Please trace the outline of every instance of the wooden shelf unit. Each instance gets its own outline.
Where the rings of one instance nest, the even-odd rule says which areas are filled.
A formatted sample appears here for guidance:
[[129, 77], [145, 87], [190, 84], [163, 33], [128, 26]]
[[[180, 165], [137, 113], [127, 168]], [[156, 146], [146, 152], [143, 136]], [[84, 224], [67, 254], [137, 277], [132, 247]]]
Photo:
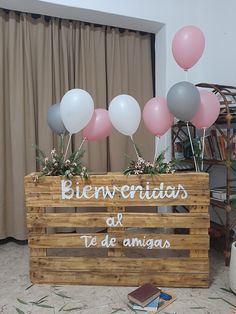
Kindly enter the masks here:
[[[235, 209], [235, 206], [230, 198], [231, 192], [231, 187], [234, 183], [235, 180], [232, 168], [234, 160], [232, 160], [232, 141], [233, 139], [232, 134], [233, 123], [236, 123], [236, 87], [232, 86], [214, 84], [204, 83], [200, 83], [195, 86], [211, 91], [218, 96], [221, 103], [220, 115], [214, 125], [215, 128], [224, 136], [226, 148], [226, 160], [207, 159], [203, 160], [206, 167], [205, 171], [209, 171], [214, 166], [221, 166], [225, 167], [226, 175], [225, 183], [219, 185], [225, 185], [226, 189], [226, 197], [225, 201], [219, 201], [211, 198], [211, 205], [222, 224], [224, 236], [224, 252], [226, 265], [229, 264], [231, 245], [232, 240], [231, 237], [232, 228], [236, 225], [236, 221], [231, 218], [232, 213]], [[173, 158], [175, 153], [175, 141], [180, 139], [180, 135], [186, 125], [184, 122], [179, 122], [172, 127], [172, 146]], [[193, 163], [193, 159], [187, 159], [182, 162]], [[190, 124], [193, 129], [192, 133], [195, 137], [196, 131], [192, 125]], [[220, 208], [224, 210], [219, 213], [217, 212]], [[222, 213], [224, 213], [224, 219], [221, 218]], [[223, 128], [226, 132], [224, 133]]]

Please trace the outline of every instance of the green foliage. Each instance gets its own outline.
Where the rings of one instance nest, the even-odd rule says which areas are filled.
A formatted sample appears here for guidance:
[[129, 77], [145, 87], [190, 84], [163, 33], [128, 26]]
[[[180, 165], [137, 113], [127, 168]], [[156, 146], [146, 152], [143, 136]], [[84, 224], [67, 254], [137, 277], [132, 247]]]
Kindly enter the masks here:
[[131, 160], [129, 165], [128, 168], [122, 172], [126, 175], [139, 175], [146, 174], [155, 175], [165, 173], [173, 173], [175, 170], [175, 165], [181, 160], [173, 160], [169, 162], [164, 162], [165, 156], [165, 151], [162, 151], [157, 157], [153, 163], [144, 160], [144, 159], [140, 157], [139, 156], [137, 161]]
[[36, 158], [40, 164], [41, 170], [39, 175], [35, 174], [32, 176], [33, 182], [37, 182], [39, 176], [64, 176], [70, 179], [74, 176], [80, 176], [88, 179], [88, 173], [87, 168], [82, 165], [81, 160], [84, 154], [84, 150], [79, 150], [75, 151], [69, 155], [66, 160], [63, 151], [60, 147], [58, 153], [55, 148], [52, 150], [49, 157], [46, 156], [42, 150], [35, 146], [37, 154]]

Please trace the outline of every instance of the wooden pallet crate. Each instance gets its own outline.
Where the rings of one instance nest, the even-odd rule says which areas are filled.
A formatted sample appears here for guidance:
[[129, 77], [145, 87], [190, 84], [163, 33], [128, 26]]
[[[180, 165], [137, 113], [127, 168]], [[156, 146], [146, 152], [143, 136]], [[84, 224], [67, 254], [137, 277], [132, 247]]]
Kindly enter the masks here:
[[[120, 173], [109, 173], [105, 175], [91, 175], [87, 181], [78, 177], [68, 180], [62, 177], [40, 177], [38, 184], [33, 183], [30, 175], [25, 177], [25, 194], [27, 210], [27, 224], [29, 232], [30, 264], [30, 279], [34, 283], [138, 286], [149, 281], [160, 286], [183, 287], [209, 287], [209, 260], [208, 256], [209, 244], [208, 230], [209, 226], [209, 178], [207, 173], [188, 173], [163, 174], [154, 176], [145, 175], [139, 176], [125, 176]], [[180, 213], [164, 212], [158, 212], [159, 206], [177, 206], [182, 205], [189, 210]], [[68, 207], [74, 208], [73, 212], [68, 212]], [[186, 232], [175, 233], [179, 229]]]

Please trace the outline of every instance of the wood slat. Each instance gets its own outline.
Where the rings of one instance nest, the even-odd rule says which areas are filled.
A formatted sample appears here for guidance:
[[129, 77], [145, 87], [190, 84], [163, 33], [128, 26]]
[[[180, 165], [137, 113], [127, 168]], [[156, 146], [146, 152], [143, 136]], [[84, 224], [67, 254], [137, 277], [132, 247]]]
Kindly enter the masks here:
[[[108, 256], [113, 257], [125, 256], [124, 250], [122, 245], [117, 246], [117, 244], [114, 248], [112, 247], [111, 246], [108, 250]], [[110, 238], [115, 237], [117, 240], [117, 237], [120, 233], [120, 235], [124, 234], [125, 227], [120, 227], [116, 228], [108, 227], [107, 230], [109, 237]], [[119, 212], [123, 214], [125, 211], [125, 207], [108, 207], [107, 210], [108, 213], [115, 213], [115, 214], [119, 213]], [[99, 242], [100, 245], [102, 240], [102, 238]], [[115, 231], [115, 235], [114, 233]]]
[[185, 258], [181, 257], [175, 258], [134, 258], [116, 257], [98, 258], [94, 259], [94, 257], [51, 257], [33, 258], [30, 259], [31, 263], [31, 268], [33, 271], [37, 271], [37, 269], [55, 271], [66, 271], [96, 272], [107, 273], [108, 270], [113, 273], [120, 272], [126, 273], [130, 271], [136, 273], [143, 272], [147, 273], [152, 272], [181, 273], [203, 273], [207, 274], [208, 272], [209, 263], [207, 258]]
[[[209, 203], [209, 176], [205, 173], [188, 172], [153, 176], [146, 175], [140, 176], [125, 176], [120, 173], [109, 173], [105, 175], [91, 175], [87, 181], [77, 177], [73, 179], [72, 187], [75, 191], [77, 181], [80, 189], [89, 184], [93, 190], [97, 187], [106, 186], [112, 191], [114, 185], [118, 187], [131, 185], [138, 186], [146, 195], [144, 199], [140, 199], [139, 193], [135, 193], [133, 198], [127, 198], [119, 191], [111, 198], [104, 198], [101, 194], [97, 200], [91, 192], [87, 192], [88, 199], [83, 197], [79, 199], [61, 200], [61, 177], [41, 177], [38, 184], [34, 184], [30, 176], [25, 176], [25, 188], [26, 204], [28, 208], [27, 221], [29, 232], [30, 262], [30, 278], [33, 283], [79, 284], [137, 286], [150, 281], [160, 286], [183, 287], [209, 287], [209, 261], [208, 257], [209, 241], [208, 231], [209, 225], [208, 207]], [[148, 250], [144, 242], [133, 247], [124, 247], [123, 239], [129, 239], [136, 238], [141, 241], [151, 239], [170, 243], [170, 249], [168, 257], [161, 257], [158, 251], [154, 252], [157, 257], [133, 257], [136, 249]], [[77, 249], [85, 255], [88, 253], [85, 242], [81, 237], [86, 235], [96, 237], [96, 243], [92, 252], [98, 256], [73, 257], [69, 256], [46, 256], [47, 249], [60, 249], [64, 250]], [[163, 205], [183, 205], [189, 208], [189, 213], [150, 213], [141, 208], [141, 212], [124, 212], [126, 206], [161, 206]], [[109, 207], [108, 211], [71, 213], [45, 213], [45, 207]], [[46, 229], [51, 227], [67, 227], [97, 228], [101, 228], [108, 233], [95, 233], [93, 228], [92, 233], [46, 234]], [[156, 230], [156, 228], [186, 228], [191, 230], [189, 235], [178, 234], [152, 233], [145, 228]], [[106, 236], [117, 238], [115, 248], [106, 249], [107, 257], [98, 257], [103, 248], [101, 242]], [[107, 222], [107, 218], [114, 217], [116, 222], [117, 216], [122, 212], [122, 225], [111, 226]], [[171, 187], [178, 187], [180, 184], [188, 194], [187, 198], [183, 197], [185, 192], [174, 195]], [[178, 251], [171, 250], [189, 250], [189, 257], [173, 257]], [[162, 190], [167, 191], [163, 199], [163, 193], [158, 194], [159, 199], [152, 199]], [[160, 246], [151, 250], [161, 250]], [[123, 256], [124, 251], [127, 256]]]
[[48, 255], [46, 253], [46, 249], [42, 248], [31, 248], [30, 253], [31, 256], [34, 257], [40, 257]]
[[90, 272], [88, 273], [79, 272], [45, 271], [36, 270], [31, 272], [31, 280], [33, 283], [44, 284], [59, 284], [94, 285], [124, 286], [138, 286], [143, 284], [147, 282], [151, 282], [159, 286], [172, 287], [198, 287], [207, 288], [209, 285], [209, 278], [208, 274], [204, 273], [164, 273], [166, 272], [158, 273], [154, 272], [146, 273], [141, 272], [138, 274], [129, 270], [130, 271], [122, 274], [118, 273], [115, 274], [110, 272], [106, 273], [97, 272], [97, 273]]
[[[119, 188], [122, 186], [138, 186], [143, 188], [143, 192], [149, 191], [144, 199], [140, 199], [139, 192], [136, 192], [132, 198], [122, 198], [121, 192], [117, 191], [112, 198], [108, 197], [104, 198], [101, 194], [97, 200], [93, 195], [94, 191], [87, 191], [87, 198], [83, 197], [78, 199], [74, 195], [73, 199], [62, 200], [61, 191], [61, 177], [41, 177], [38, 184], [34, 184], [29, 176], [25, 177], [25, 189], [26, 203], [27, 207], [34, 206], [42, 206], [47, 207], [51, 206], [56, 207], [64, 207], [69, 206], [73, 207], [94, 206], [118, 206], [140, 206], [140, 202], [144, 206], [181, 205], [185, 202], [185, 205], [209, 205], [208, 174], [202, 173], [196, 175], [196, 180], [192, 180], [193, 173], [177, 174], [165, 174], [151, 177], [147, 175], [139, 176], [125, 176], [121, 174], [114, 174], [99, 176], [91, 176], [88, 181], [82, 180], [81, 178], [77, 177], [72, 180], [72, 187], [75, 192], [76, 182], [78, 182], [81, 190], [85, 185], [89, 185], [93, 188], [103, 186], [108, 187], [111, 192], [114, 185]], [[180, 183], [188, 193], [187, 199], [183, 199], [184, 192], [182, 191], [178, 194], [176, 198], [170, 197], [172, 198], [165, 197], [171, 194], [171, 187], [177, 188]], [[156, 189], [155, 196], [157, 197], [159, 191], [168, 189], [166, 196], [161, 195], [155, 199], [151, 196], [154, 189]]]
[[[46, 256], [46, 249], [44, 248], [38, 248], [34, 247], [36, 248], [30, 248], [30, 255], [33, 256]], [[44, 235], [46, 233], [46, 229], [43, 227], [36, 227], [35, 225], [31, 225], [33, 226], [29, 229], [29, 234], [40, 234]], [[41, 207], [36, 207], [32, 210], [34, 210], [34, 212], [39, 213], [42, 215], [46, 214], [45, 213], [45, 208]]]
[[[74, 177], [72, 182], [79, 182], [79, 184], [83, 186], [88, 184], [93, 186], [108, 185], [119, 185], [124, 184], [133, 185], [140, 184], [144, 186], [148, 181], [151, 186], [160, 184], [160, 182], [170, 185], [174, 183], [186, 184], [201, 189], [208, 188], [209, 179], [209, 175], [206, 173], [186, 172], [170, 174], [160, 174], [156, 176], [144, 175], [141, 176], [135, 175], [126, 176], [121, 173], [115, 173], [113, 172], [106, 175], [90, 175], [88, 180], [83, 179], [80, 177]], [[53, 177], [48, 176], [40, 177], [39, 182], [36, 184], [32, 182], [31, 175], [27, 175], [24, 180], [25, 184], [25, 187], [32, 187], [41, 186], [45, 189], [47, 187], [52, 186], [52, 181], [54, 186], [58, 186], [58, 183], [65, 178], [57, 176]], [[194, 183], [193, 181], [193, 177], [195, 178]]]
[[135, 199], [127, 200], [125, 202], [121, 199], [113, 200], [109, 199], [101, 200], [79, 200], [75, 199], [67, 200], [62, 200], [58, 197], [56, 200], [56, 196], [47, 198], [46, 196], [40, 196], [32, 197], [26, 194], [26, 207], [33, 207], [39, 205], [45, 207], [99, 207], [97, 206], [104, 207], [114, 206], [118, 207], [124, 205], [125, 207], [130, 206], [163, 206], [188, 205], [198, 205], [196, 204], [208, 206], [209, 204], [209, 200], [208, 196], [201, 193], [198, 196], [194, 191], [195, 195], [190, 195], [188, 199], [184, 201], [181, 199], [146, 200]]
[[[144, 239], [144, 237], [147, 239], [160, 240], [164, 243], [165, 240], [169, 241], [170, 245], [170, 249], [179, 250], [191, 250], [189, 249], [208, 250], [209, 248], [209, 238], [207, 234], [203, 235], [189, 235], [167, 234], [157, 234], [153, 233], [149, 234], [145, 233], [127, 233], [127, 232], [123, 234], [121, 233], [110, 233], [109, 236], [112, 237], [116, 237], [117, 241], [116, 247], [121, 248], [123, 247], [122, 243], [124, 238], [135, 238]], [[29, 247], [32, 248], [85, 248], [85, 241], [79, 237], [86, 235], [93, 237], [97, 236], [96, 237], [97, 241], [96, 249], [102, 247], [101, 242], [107, 234], [105, 233], [101, 234], [97, 233], [91, 233], [83, 234], [58, 234], [36, 235], [30, 235], [28, 241]], [[153, 249], [162, 249], [159, 247], [153, 247]], [[147, 249], [147, 247], [143, 247], [143, 249]], [[130, 246], [129, 249], [133, 249]]]
[[[208, 250], [204, 249], [199, 249], [193, 246], [191, 250], [190, 251], [190, 257], [203, 257], [208, 258], [209, 252], [208, 254]], [[203, 232], [204, 229], [190, 229], [190, 235], [193, 236], [196, 234], [198, 234], [202, 232]], [[208, 229], [205, 229], [205, 232], [208, 232]]]
[[[209, 206], [203, 205], [205, 206], [201, 206], [195, 205], [193, 206], [189, 206], [187, 207], [189, 212], [194, 213], [208, 213], [209, 209]], [[35, 207], [27, 207], [27, 212], [29, 213], [34, 212], [41, 212], [39, 211], [38, 211], [36, 207], [36, 210]], [[129, 207], [127, 206], [128, 210], [130, 208], [134, 208], [138, 211], [142, 210], [143, 212], [143, 207], [145, 206], [141, 206], [139, 203], [139, 206], [133, 206]], [[89, 208], [89, 207], [86, 208], [87, 212], [89, 212], [93, 210], [93, 207]], [[111, 207], [118, 209], [115, 211], [114, 209], [114, 212], [119, 212], [119, 208], [124, 208], [122, 207]], [[60, 212], [63, 212], [63, 206], [60, 210]], [[148, 209], [149, 207], [150, 206], [146, 206], [145, 209]], [[156, 209], [156, 204], [155, 207]], [[66, 208], [65, 210], [67, 210]], [[155, 211], [156, 213], [156, 210]]]
[[[124, 227], [156, 228], [160, 227], [165, 228], [209, 228], [209, 214], [201, 213], [196, 214], [192, 213], [134, 213], [124, 213], [123, 216], [122, 223]], [[27, 213], [27, 224], [28, 228], [37, 227], [107, 227], [106, 220], [110, 217], [117, 217], [109, 213], [102, 213], [47, 213], [43, 214], [39, 213]]]
[[209, 210], [209, 206], [204, 205], [204, 206], [195, 205], [193, 206], [189, 206], [188, 209], [191, 213], [196, 213], [201, 212], [208, 213]]

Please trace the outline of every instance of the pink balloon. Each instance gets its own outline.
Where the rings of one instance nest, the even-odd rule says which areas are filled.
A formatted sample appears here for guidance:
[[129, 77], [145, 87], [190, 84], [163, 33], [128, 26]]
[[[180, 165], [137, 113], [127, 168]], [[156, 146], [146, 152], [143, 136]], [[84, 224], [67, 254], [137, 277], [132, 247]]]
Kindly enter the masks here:
[[109, 136], [112, 130], [112, 125], [110, 121], [109, 115], [107, 110], [98, 108], [100, 109], [95, 109], [93, 115], [91, 119], [87, 125], [83, 130], [83, 137], [91, 141], [99, 140]]
[[158, 137], [166, 133], [173, 123], [174, 119], [174, 117], [171, 113], [168, 108], [166, 99], [163, 97], [154, 97], [147, 102], [144, 107], [143, 113], [143, 117], [144, 123], [147, 129], [154, 135]]
[[191, 121], [191, 122], [195, 127], [203, 129], [209, 127], [215, 122], [219, 115], [220, 111], [220, 103], [216, 95], [213, 93], [209, 91], [205, 90], [201, 90], [200, 93], [200, 97], [201, 101], [200, 104], [199, 109]]
[[198, 28], [194, 26], [185, 26], [178, 31], [175, 35], [172, 42], [172, 52], [175, 60], [178, 65], [186, 71], [198, 62], [203, 53], [205, 46], [205, 38], [203, 32]]

